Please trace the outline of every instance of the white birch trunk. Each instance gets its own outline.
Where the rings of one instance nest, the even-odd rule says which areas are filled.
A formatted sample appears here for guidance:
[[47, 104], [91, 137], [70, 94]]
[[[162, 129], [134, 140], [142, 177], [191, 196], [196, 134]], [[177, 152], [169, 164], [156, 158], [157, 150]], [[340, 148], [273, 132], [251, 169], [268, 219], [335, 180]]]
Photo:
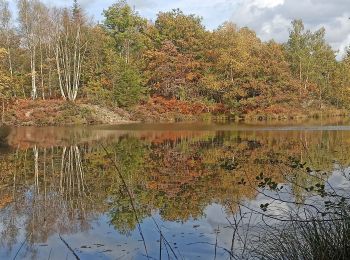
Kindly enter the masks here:
[[36, 77], [36, 71], [35, 67], [36, 63], [35, 60], [36, 56], [36, 52], [35, 47], [32, 49], [31, 56], [31, 69], [32, 87], [32, 95], [31, 95], [33, 100], [35, 100], [37, 97]]
[[86, 43], [82, 44], [81, 37], [81, 30], [80, 25], [71, 25], [64, 28], [57, 34], [59, 34], [56, 45], [56, 63], [58, 75], [60, 90], [62, 98], [66, 100], [75, 101], [77, 97], [80, 84], [81, 73], [82, 65], [83, 60], [86, 49]]

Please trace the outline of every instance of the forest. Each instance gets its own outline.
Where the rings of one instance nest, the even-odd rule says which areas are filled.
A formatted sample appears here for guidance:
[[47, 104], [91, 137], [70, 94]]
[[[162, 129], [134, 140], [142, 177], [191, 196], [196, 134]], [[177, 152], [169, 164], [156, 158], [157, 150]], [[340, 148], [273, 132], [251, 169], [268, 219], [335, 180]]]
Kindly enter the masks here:
[[98, 123], [97, 118], [109, 118], [109, 123], [123, 119], [145, 121], [200, 119], [224, 116], [230, 119], [246, 119], [293, 118], [302, 116], [345, 115], [350, 105], [350, 49], [346, 49], [344, 57], [337, 59], [338, 51], [332, 49], [326, 40], [326, 32], [324, 28], [314, 31], [305, 28], [302, 20], [292, 20], [289, 29], [289, 38], [284, 44], [273, 41], [261, 41], [253, 30], [245, 27], [240, 28], [230, 21], [224, 23], [215, 30], [207, 30], [202, 22], [202, 18], [192, 14], [186, 14], [178, 9], [158, 13], [154, 21], [146, 20], [124, 0], [118, 1], [103, 12], [104, 19], [98, 23], [88, 16], [76, 0], [67, 8], [50, 8], [39, 0], [17, 0], [16, 14], [9, 6], [8, 0], [0, 0], [0, 78], [1, 122], [7, 124], [37, 124]]

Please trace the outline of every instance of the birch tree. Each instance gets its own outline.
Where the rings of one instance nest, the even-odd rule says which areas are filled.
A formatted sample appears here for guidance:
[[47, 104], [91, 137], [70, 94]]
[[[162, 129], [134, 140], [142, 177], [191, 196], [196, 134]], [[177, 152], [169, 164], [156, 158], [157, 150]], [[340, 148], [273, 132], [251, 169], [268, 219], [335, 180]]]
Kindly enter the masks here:
[[83, 29], [83, 18], [80, 12], [77, 13], [75, 8], [73, 13], [65, 9], [58, 16], [58, 23], [56, 35], [57, 35], [56, 44], [56, 61], [60, 91], [64, 100], [75, 101], [77, 97], [80, 86], [80, 82], [82, 71], [82, 65], [87, 47], [87, 42], [85, 39]]
[[12, 32], [11, 24], [11, 20], [12, 16], [11, 12], [9, 8], [9, 2], [6, 0], [0, 0], [0, 31], [1, 35], [5, 40], [5, 47], [7, 50], [8, 61], [9, 71], [12, 78], [13, 74], [12, 61], [11, 50], [11, 30]]
[[36, 82], [36, 54], [37, 46], [39, 41], [37, 33], [40, 20], [38, 16], [38, 10], [40, 9], [40, 5], [43, 5], [39, 1], [35, 0], [18, 0], [17, 4], [19, 13], [18, 14], [18, 19], [20, 27], [20, 31], [23, 38], [23, 42], [25, 46], [29, 51], [30, 54], [31, 80], [32, 89], [31, 94], [32, 99], [36, 99], [38, 95], [37, 87]]
[[42, 99], [45, 99], [44, 75], [45, 57], [49, 56], [49, 53], [45, 54], [44, 49], [47, 49], [44, 47], [49, 47], [50, 45], [50, 29], [49, 31], [50, 25], [49, 10], [46, 6], [42, 4], [38, 4], [36, 9], [38, 21], [38, 25], [36, 29], [36, 34], [38, 38], [39, 57], [40, 63], [40, 87], [41, 91]]

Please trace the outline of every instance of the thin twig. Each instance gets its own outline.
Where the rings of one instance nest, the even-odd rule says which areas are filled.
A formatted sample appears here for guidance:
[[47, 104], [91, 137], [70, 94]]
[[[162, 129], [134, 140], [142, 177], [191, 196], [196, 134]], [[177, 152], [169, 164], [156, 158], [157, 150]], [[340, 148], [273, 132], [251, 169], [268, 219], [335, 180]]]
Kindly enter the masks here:
[[170, 243], [168, 241], [164, 236], [161, 231], [161, 230], [158, 224], [154, 218], [153, 216], [151, 217], [156, 226], [156, 227], [160, 233], [161, 234], [162, 234], [162, 237], [165, 242], [164, 242], [166, 246], [168, 246], [176, 259], [178, 259], [178, 258]]
[[218, 240], [219, 226], [218, 227], [218, 228], [216, 232], [216, 239], [215, 243], [214, 256], [214, 260], [216, 260], [217, 252]]
[[28, 239], [31, 234], [30, 232], [26, 237], [24, 241], [22, 242], [20, 247], [16, 253], [13, 259], [14, 260], [15, 260], [22, 248], [25, 243]]
[[75, 253], [75, 252], [69, 245], [62, 237], [59, 233], [59, 236], [61, 240], [72, 253], [75, 257], [77, 260], [80, 260], [79, 256]]
[[162, 258], [162, 233], [160, 233], [160, 237], [159, 246], [160, 250], [159, 251], [159, 260], [163, 259]]
[[51, 248], [49, 253], [48, 260], [50, 260], [52, 251], [52, 248]]

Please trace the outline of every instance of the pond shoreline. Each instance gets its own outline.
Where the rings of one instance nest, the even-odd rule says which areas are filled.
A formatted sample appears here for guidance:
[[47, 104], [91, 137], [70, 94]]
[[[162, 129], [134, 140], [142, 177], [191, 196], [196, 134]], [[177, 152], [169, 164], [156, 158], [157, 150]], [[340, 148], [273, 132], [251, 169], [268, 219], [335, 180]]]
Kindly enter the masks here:
[[309, 119], [336, 118], [349, 118], [349, 112], [342, 109], [330, 108], [318, 110], [314, 109], [306, 111], [294, 111], [279, 113], [272, 113], [264, 111], [252, 111], [251, 113], [238, 116], [230, 113], [223, 113], [215, 114], [210, 112], [193, 114], [189, 113], [183, 113], [175, 110], [163, 112], [155, 110], [150, 114], [145, 113], [145, 108], [141, 106], [130, 109], [126, 109], [115, 107], [110, 107], [103, 105], [92, 104], [83, 100], [74, 103], [61, 100], [18, 100], [14, 102], [6, 105], [3, 117], [4, 121], [0, 125], [11, 126], [59, 126], [82, 125], [113, 125], [139, 123], [143, 122], [150, 123], [198, 122], [215, 122], [220, 123], [239, 122], [243, 122], [252, 124], [271, 123], [283, 124], [287, 122], [294, 123], [302, 123]]

